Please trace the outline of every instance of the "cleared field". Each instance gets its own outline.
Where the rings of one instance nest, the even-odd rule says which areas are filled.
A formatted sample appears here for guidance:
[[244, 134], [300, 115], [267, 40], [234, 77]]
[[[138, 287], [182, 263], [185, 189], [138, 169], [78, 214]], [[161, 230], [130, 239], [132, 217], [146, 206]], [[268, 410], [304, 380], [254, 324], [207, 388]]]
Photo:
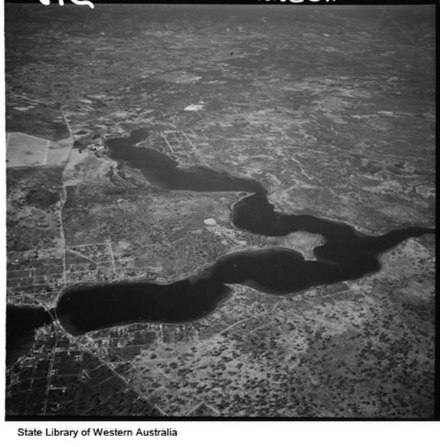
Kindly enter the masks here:
[[53, 166], [62, 165], [67, 162], [68, 157], [73, 144], [73, 138], [66, 138], [55, 142], [45, 139], [18, 132], [7, 133], [7, 167], [45, 166]]
[[50, 142], [49, 140], [31, 136], [26, 134], [17, 132], [18, 133], [7, 133], [7, 167], [38, 166], [43, 166], [47, 164], [47, 159]]

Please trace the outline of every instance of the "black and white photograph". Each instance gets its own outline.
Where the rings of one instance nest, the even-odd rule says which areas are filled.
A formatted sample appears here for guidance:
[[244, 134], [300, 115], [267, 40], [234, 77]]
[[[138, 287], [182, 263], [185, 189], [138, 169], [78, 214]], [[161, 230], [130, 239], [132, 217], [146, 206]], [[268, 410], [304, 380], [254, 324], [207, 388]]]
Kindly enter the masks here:
[[436, 3], [350, 5], [336, 1], [256, 1], [252, 4], [154, 3], [42, 0], [4, 3], [5, 131], [4, 149], [6, 194], [5, 351], [5, 421], [106, 420], [296, 420], [424, 421], [438, 418], [435, 408]]

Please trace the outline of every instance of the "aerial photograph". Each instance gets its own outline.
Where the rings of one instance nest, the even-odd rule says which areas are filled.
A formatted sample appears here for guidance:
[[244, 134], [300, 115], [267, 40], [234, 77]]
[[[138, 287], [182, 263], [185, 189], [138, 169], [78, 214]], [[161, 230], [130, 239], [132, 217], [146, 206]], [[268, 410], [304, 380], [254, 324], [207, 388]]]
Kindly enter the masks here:
[[5, 3], [6, 212], [7, 240], [5, 420], [127, 418], [149, 419], [176, 418], [423, 420], [435, 418], [435, 174], [436, 86], [435, 5], [369, 5], [262, 3], [248, 4], [150, 4], [65, 2]]

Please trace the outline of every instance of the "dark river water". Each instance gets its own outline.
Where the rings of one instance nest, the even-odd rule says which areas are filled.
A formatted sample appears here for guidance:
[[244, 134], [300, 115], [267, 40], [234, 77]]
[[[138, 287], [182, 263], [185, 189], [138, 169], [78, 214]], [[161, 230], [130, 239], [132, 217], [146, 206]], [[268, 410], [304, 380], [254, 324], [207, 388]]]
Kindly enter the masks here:
[[6, 359], [8, 364], [13, 363], [17, 358], [26, 353], [27, 349], [32, 346], [34, 339], [34, 330], [39, 327], [52, 321], [52, 317], [44, 308], [25, 305], [7, 305], [6, 328]]
[[133, 146], [142, 137], [140, 132], [132, 133], [129, 138], [118, 138], [106, 140], [106, 144], [110, 150], [111, 158], [119, 161], [123, 161], [141, 170], [145, 177], [154, 185], [167, 190], [212, 191], [241, 191], [266, 194], [266, 190], [260, 183], [252, 179], [232, 176], [225, 171], [216, 170], [205, 166], [196, 166], [188, 168], [179, 167], [177, 161], [153, 149]]
[[[269, 236], [281, 236], [298, 231], [303, 231], [323, 235], [326, 243], [314, 249], [315, 261], [305, 260], [302, 254], [292, 249], [280, 248], [235, 252], [222, 257], [205, 270], [183, 280], [167, 284], [159, 284], [141, 280], [102, 284], [83, 284], [70, 287], [62, 293], [54, 310], [59, 321], [70, 334], [77, 335], [102, 328], [134, 322], [159, 322], [176, 323], [197, 320], [211, 313], [233, 293], [230, 285], [238, 284], [274, 294], [288, 294], [304, 290], [311, 287], [359, 278], [380, 269], [379, 255], [408, 238], [434, 232], [434, 229], [416, 227], [394, 230], [380, 236], [370, 236], [357, 231], [349, 225], [308, 215], [289, 215], [276, 212], [267, 197], [267, 192], [261, 184], [253, 179], [240, 177], [204, 166], [181, 168], [176, 161], [153, 149], [137, 147], [136, 143], [148, 136], [146, 130], [138, 129], [126, 138], [114, 138], [106, 141], [111, 158], [138, 168], [151, 183], [163, 189], [199, 191], [244, 191], [251, 194], [235, 203], [232, 210], [232, 222], [237, 228], [254, 233]], [[8, 306], [8, 346], [36, 328], [51, 321], [50, 315], [42, 309]]]

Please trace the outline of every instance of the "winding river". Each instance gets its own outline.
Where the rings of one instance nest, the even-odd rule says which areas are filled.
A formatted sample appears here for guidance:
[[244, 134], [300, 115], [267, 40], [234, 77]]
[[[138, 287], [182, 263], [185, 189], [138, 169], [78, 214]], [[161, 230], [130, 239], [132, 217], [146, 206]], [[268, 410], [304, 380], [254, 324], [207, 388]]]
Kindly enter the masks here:
[[[178, 162], [164, 154], [150, 148], [135, 146], [147, 137], [147, 131], [140, 129], [131, 133], [129, 137], [108, 139], [106, 143], [111, 159], [139, 168], [147, 180], [157, 187], [169, 190], [214, 191], [242, 191], [250, 194], [234, 204], [231, 217], [234, 226], [243, 230], [268, 236], [282, 236], [299, 231], [319, 234], [325, 237], [325, 243], [313, 249], [316, 260], [305, 260], [302, 254], [292, 249], [278, 248], [236, 252], [223, 256], [207, 269], [182, 280], [167, 284], [160, 284], [143, 280], [114, 282], [105, 284], [81, 284], [69, 287], [60, 296], [56, 307], [52, 310], [59, 322], [71, 335], [79, 335], [98, 329], [135, 322], [152, 322], [179, 323], [197, 320], [215, 311], [222, 301], [231, 296], [233, 291], [230, 285], [239, 284], [273, 294], [289, 294], [317, 286], [355, 279], [380, 270], [379, 255], [408, 238], [436, 232], [432, 228], [411, 227], [391, 231], [381, 236], [370, 236], [357, 231], [350, 225], [309, 215], [290, 215], [277, 212], [267, 198], [267, 191], [261, 184], [253, 179], [235, 176], [223, 171], [204, 166], [180, 167]], [[8, 348], [16, 345], [25, 334], [53, 320], [43, 309], [9, 305], [7, 310]]]

